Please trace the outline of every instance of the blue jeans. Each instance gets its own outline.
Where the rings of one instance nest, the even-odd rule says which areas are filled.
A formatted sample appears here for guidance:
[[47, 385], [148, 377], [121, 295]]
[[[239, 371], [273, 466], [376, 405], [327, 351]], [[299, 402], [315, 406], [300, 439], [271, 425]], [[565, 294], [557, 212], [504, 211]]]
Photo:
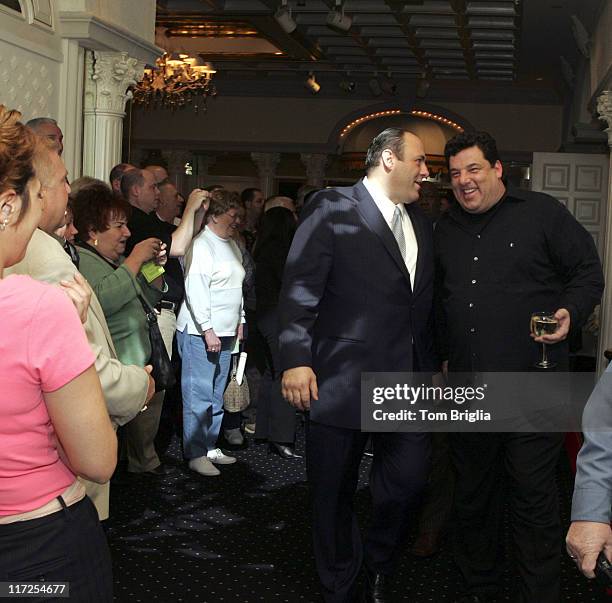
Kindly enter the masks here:
[[210, 451], [215, 449], [223, 417], [223, 395], [227, 381], [230, 366], [231, 352], [235, 337], [220, 337], [222, 351], [213, 353], [206, 351], [206, 345], [203, 337], [177, 331], [178, 349], [182, 359], [182, 370], [181, 379], [183, 402], [183, 445], [184, 455], [188, 460], [204, 456]]

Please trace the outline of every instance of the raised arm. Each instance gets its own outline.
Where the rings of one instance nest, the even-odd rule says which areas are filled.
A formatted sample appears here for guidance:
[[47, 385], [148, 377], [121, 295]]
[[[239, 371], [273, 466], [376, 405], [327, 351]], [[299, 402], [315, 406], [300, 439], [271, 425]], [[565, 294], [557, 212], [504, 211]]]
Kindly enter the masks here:
[[180, 224], [172, 234], [172, 243], [170, 251], [170, 257], [181, 257], [185, 255], [193, 238], [200, 231], [205, 212], [208, 206], [208, 201], [210, 193], [201, 189], [195, 189], [189, 196]]

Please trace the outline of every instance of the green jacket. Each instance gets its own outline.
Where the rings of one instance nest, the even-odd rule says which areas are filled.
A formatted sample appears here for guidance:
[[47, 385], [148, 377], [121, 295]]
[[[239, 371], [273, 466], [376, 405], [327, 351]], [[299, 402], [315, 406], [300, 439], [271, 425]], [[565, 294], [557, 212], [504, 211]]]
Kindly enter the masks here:
[[141, 274], [134, 277], [129, 269], [121, 265], [115, 269], [99, 256], [83, 247], [79, 247], [79, 270], [86, 277], [97, 296], [104, 312], [119, 360], [123, 363], [144, 366], [148, 363], [151, 352], [148, 326], [145, 312], [137, 295], [143, 295], [154, 307], [161, 299], [163, 292], [148, 284]]

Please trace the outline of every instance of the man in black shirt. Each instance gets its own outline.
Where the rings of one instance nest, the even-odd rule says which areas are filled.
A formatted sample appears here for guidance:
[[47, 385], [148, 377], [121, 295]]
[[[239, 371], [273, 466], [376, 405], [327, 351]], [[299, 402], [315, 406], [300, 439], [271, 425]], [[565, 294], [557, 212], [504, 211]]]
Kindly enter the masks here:
[[[174, 231], [178, 228], [175, 222], [180, 216], [182, 202], [175, 185], [168, 180], [159, 184], [160, 198], [159, 204], [156, 211], [153, 215], [161, 222], [160, 226], [171, 238]], [[163, 296], [164, 301], [172, 303], [174, 307], [168, 308], [173, 311], [177, 310], [184, 296], [184, 275], [178, 258], [170, 257], [165, 266], [165, 279], [168, 286], [168, 290]]]
[[[502, 178], [503, 170], [493, 138], [485, 133], [461, 134], [450, 140], [444, 150], [457, 203], [439, 221], [435, 230], [437, 318], [439, 351], [451, 371], [530, 371], [541, 352], [540, 342], [549, 343], [549, 354], [563, 371], [568, 366], [567, 337], [570, 329], [580, 329], [602, 295], [603, 277], [600, 262], [591, 236], [558, 201], [547, 195], [505, 188]], [[500, 532], [504, 491], [501, 482], [504, 475], [510, 480], [510, 506], [513, 522], [513, 533], [519, 576], [517, 600], [526, 603], [559, 602], [561, 535], [555, 474], [563, 434], [533, 433], [452, 433], [452, 454], [457, 474], [455, 499], [456, 559], [468, 588], [459, 601], [478, 603], [495, 597], [502, 569]], [[541, 309], [554, 312], [559, 324], [555, 333], [534, 339], [529, 334], [530, 314]]]

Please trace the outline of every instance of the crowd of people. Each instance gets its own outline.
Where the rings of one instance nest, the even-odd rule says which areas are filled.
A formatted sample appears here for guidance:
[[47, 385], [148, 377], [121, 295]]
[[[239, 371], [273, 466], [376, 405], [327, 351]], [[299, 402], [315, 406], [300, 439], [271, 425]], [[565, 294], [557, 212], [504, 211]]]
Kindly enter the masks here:
[[[397, 430], [369, 433], [361, 428], [361, 378], [363, 373], [414, 372], [528, 371], [536, 359], [540, 342], [549, 344], [554, 361], [567, 368], [567, 335], [582, 326], [601, 297], [604, 278], [592, 238], [560, 203], [549, 196], [507, 188], [494, 139], [486, 133], [462, 133], [448, 142], [445, 151], [455, 202], [434, 225], [416, 203], [428, 170], [422, 140], [408, 131], [391, 127], [374, 138], [366, 154], [366, 177], [352, 187], [308, 190], [303, 203], [250, 188], [239, 194], [218, 186], [195, 190], [183, 198], [164, 167], [120, 164], [111, 169], [108, 182], [82, 177], [70, 186], [62, 159], [62, 132], [52, 120], [38, 119], [23, 126], [18, 113], [0, 105], [0, 302], [3, 330], [0, 370], [4, 391], [0, 405], [0, 581], [56, 580], [69, 583], [73, 600], [112, 601], [111, 559], [101, 523], [109, 517], [109, 483], [120, 455], [130, 473], [160, 480], [173, 470], [160, 459], [155, 443], [166, 393], [158, 377], [154, 331], [158, 327], [168, 361], [178, 349], [182, 403], [182, 452], [189, 471], [209, 478], [237, 461], [225, 445], [242, 446], [245, 431], [289, 463], [302, 458], [295, 448], [298, 421], [305, 416], [307, 476], [312, 495], [314, 556], [325, 602], [391, 601], [389, 585], [410, 523], [419, 523], [422, 537], [453, 510], [456, 560], [464, 580], [460, 602], [496, 601], [501, 573], [502, 479], [509, 480], [517, 573], [517, 600], [527, 603], [560, 601], [561, 528], [554, 474], [563, 436], [549, 433], [452, 433], [447, 437]], [[223, 402], [233, 358], [246, 349], [252, 370], [263, 373], [254, 396], [255, 415], [226, 410]], [[363, 543], [353, 508], [359, 466], [369, 440], [373, 457], [369, 483], [372, 496], [371, 522]], [[579, 524], [573, 524], [567, 548], [584, 573], [592, 577], [593, 550], [585, 548]], [[551, 309], [559, 326], [553, 333], [529, 337], [528, 319], [534, 307]], [[609, 501], [591, 518], [581, 490], [579, 521], [604, 525], [610, 518]], [[600, 549], [612, 550], [609, 525], [599, 540]]]

